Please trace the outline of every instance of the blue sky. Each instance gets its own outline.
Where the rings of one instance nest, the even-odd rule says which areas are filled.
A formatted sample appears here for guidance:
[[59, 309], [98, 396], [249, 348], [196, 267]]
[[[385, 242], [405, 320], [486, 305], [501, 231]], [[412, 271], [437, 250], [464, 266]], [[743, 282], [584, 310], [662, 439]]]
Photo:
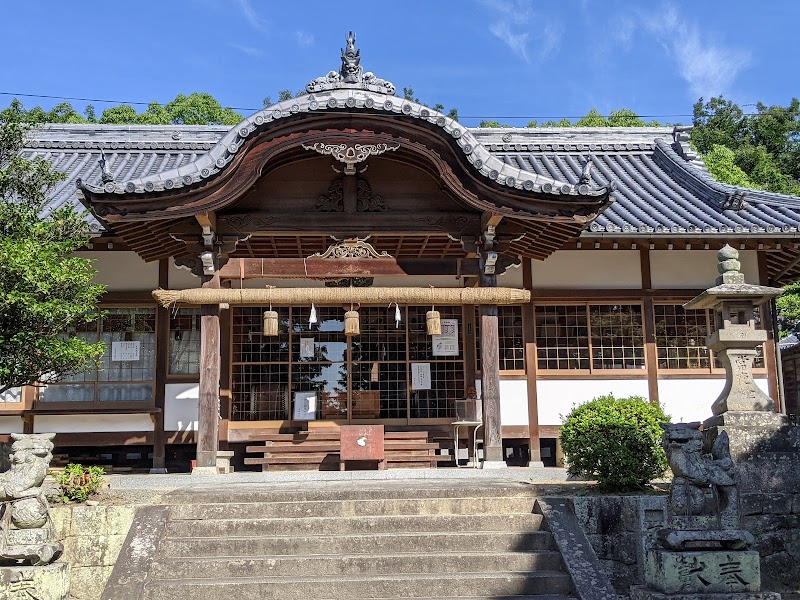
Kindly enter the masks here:
[[[399, 90], [408, 85], [423, 102], [458, 108], [464, 124], [475, 125], [482, 117], [522, 126], [532, 119], [582, 116], [593, 107], [603, 113], [624, 107], [671, 122], [687, 122], [696, 98], [722, 94], [743, 105], [756, 102], [784, 105], [800, 93], [800, 36], [797, 32], [800, 3], [795, 0], [549, 0], [454, 0], [390, 2], [362, 2], [235, 0], [144, 0], [128, 1], [0, 0], [0, 50], [4, 58], [0, 73], [0, 92], [166, 103], [177, 94], [203, 90], [245, 113], [259, 108], [265, 95], [275, 99], [279, 89], [301, 90], [308, 80], [339, 68], [339, 54], [347, 30], [356, 31], [364, 69], [395, 83]], [[26, 105], [52, 106], [57, 100], [23, 98]], [[0, 105], [7, 105], [11, 97], [0, 95]], [[108, 105], [97, 102], [98, 112]], [[80, 110], [86, 102], [74, 101]]]

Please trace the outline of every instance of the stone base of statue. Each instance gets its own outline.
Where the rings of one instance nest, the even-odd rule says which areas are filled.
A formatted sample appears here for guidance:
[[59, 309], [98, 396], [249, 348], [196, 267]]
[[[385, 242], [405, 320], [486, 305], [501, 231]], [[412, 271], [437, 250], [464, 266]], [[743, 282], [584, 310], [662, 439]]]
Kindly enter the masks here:
[[0, 598], [16, 599], [33, 598], [40, 600], [69, 600], [69, 565], [65, 563], [55, 563], [42, 566], [8, 566], [0, 567]]
[[729, 439], [731, 457], [736, 465], [736, 476], [738, 489], [743, 493], [800, 493], [800, 427], [791, 426], [786, 416], [772, 412], [740, 411], [721, 414], [707, 419], [703, 425], [706, 447], [710, 446], [719, 435], [726, 431]]
[[761, 592], [760, 562], [758, 552], [749, 550], [737, 551], [704, 550], [690, 551], [678, 551], [662, 549], [652, 549], [647, 551], [645, 559], [645, 585], [632, 588], [631, 597], [636, 600], [779, 600], [781, 595], [771, 592]]

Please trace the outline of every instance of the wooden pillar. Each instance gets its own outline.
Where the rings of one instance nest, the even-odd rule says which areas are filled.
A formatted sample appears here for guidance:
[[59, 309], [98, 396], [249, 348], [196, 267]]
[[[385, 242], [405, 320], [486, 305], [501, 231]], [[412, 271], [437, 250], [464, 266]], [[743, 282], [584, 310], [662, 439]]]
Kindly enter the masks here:
[[[201, 308], [201, 333], [198, 438], [196, 458], [198, 468], [215, 467], [219, 432], [219, 408], [220, 376], [221, 372], [219, 308], [218, 304], [203, 304]], [[218, 274], [211, 276], [204, 275], [202, 286], [209, 289], [220, 289], [220, 280]]]
[[[533, 301], [522, 306], [523, 326], [523, 336], [528, 404], [529, 448], [530, 454], [528, 467], [543, 467], [541, 456], [538, 413], [537, 376], [537, 352], [535, 336], [535, 326]], [[530, 258], [523, 258], [522, 268], [523, 272], [523, 287], [528, 290], [532, 290], [532, 267]]]
[[[153, 457], [151, 473], [166, 473], [165, 454], [166, 439], [164, 421], [165, 401], [166, 393], [165, 388], [169, 360], [168, 347], [170, 310], [159, 305], [156, 309], [156, 356], [154, 404], [155, 413], [153, 415], [154, 430], [153, 435]], [[163, 289], [169, 289], [169, 259], [160, 259], [159, 264], [158, 286]]]
[[[761, 317], [764, 329], [768, 332], [768, 339], [764, 344], [764, 359], [768, 377], [768, 394], [775, 404], [775, 412], [782, 413], [782, 383], [779, 379], [778, 351], [775, 341], [776, 333], [776, 320], [772, 310], [776, 304], [772, 301], [761, 305]], [[766, 262], [767, 256], [765, 251], [757, 251], [759, 278], [759, 284], [763, 286], [770, 286], [770, 281]]]
[[[645, 347], [645, 363], [648, 380], [648, 391], [649, 401], [654, 404], [659, 403], [658, 373], [658, 360], [655, 327], [654, 304], [652, 296], [645, 296], [643, 304], [643, 328]], [[646, 291], [652, 290], [650, 258], [649, 249], [640, 249], [640, 258], [642, 289]]]
[[[499, 352], [498, 313], [497, 305], [482, 305], [480, 310], [482, 375], [481, 379], [484, 419], [484, 468], [495, 468], [505, 466], [502, 448], [502, 441], [500, 403]], [[496, 287], [496, 274], [489, 275], [483, 274], [483, 260], [481, 260], [481, 272], [480, 281], [481, 287]]]

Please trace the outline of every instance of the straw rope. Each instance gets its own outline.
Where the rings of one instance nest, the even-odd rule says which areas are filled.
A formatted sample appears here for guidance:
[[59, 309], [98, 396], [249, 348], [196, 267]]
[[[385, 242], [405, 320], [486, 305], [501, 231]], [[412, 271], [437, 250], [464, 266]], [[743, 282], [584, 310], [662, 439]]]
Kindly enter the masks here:
[[304, 304], [333, 305], [355, 303], [384, 305], [388, 303], [427, 305], [433, 302], [438, 305], [512, 305], [530, 302], [531, 296], [530, 291], [503, 287], [469, 288], [372, 287], [368, 288], [282, 288], [266, 289], [200, 288], [181, 290], [154, 290], [151, 295], [165, 308], [179, 303], [197, 305], [226, 303], [232, 305], [262, 305], [270, 302], [280, 305]]

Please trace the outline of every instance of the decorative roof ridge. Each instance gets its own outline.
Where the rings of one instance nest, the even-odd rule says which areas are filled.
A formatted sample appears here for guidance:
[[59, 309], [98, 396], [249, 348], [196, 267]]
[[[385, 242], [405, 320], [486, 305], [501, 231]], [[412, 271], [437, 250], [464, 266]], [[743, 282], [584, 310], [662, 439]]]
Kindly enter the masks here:
[[360, 64], [360, 50], [355, 49], [356, 36], [352, 31], [345, 37], [346, 48], [341, 50], [341, 66], [339, 71], [329, 71], [327, 75], [313, 79], [305, 87], [306, 91], [310, 94], [337, 89], [350, 88], [363, 89], [389, 95], [395, 95], [396, 87], [392, 83], [377, 77], [371, 72], [364, 72]]
[[653, 155], [654, 160], [663, 168], [672, 174], [677, 175], [685, 185], [698, 187], [717, 200], [721, 210], [740, 210], [744, 208], [746, 202], [756, 201], [794, 208], [800, 208], [800, 197], [733, 185], [721, 182], [715, 179], [705, 168], [701, 168], [695, 161], [688, 161], [678, 154], [673, 146], [660, 139], [656, 143], [656, 150]]
[[595, 188], [585, 184], [575, 185], [509, 165], [494, 155], [478, 141], [471, 132], [456, 121], [429, 107], [393, 96], [358, 88], [338, 88], [282, 101], [256, 112], [228, 130], [204, 155], [185, 165], [159, 173], [120, 182], [108, 182], [103, 185], [78, 181], [79, 188], [95, 194], [151, 194], [199, 184], [223, 172], [248, 139], [265, 130], [274, 122], [301, 113], [319, 113], [330, 110], [364, 111], [369, 114], [386, 114], [418, 120], [438, 128], [452, 138], [464, 157], [481, 176], [500, 185], [525, 192], [536, 192], [560, 196], [567, 195], [601, 197], [615, 188], [615, 182], [601, 188]]

